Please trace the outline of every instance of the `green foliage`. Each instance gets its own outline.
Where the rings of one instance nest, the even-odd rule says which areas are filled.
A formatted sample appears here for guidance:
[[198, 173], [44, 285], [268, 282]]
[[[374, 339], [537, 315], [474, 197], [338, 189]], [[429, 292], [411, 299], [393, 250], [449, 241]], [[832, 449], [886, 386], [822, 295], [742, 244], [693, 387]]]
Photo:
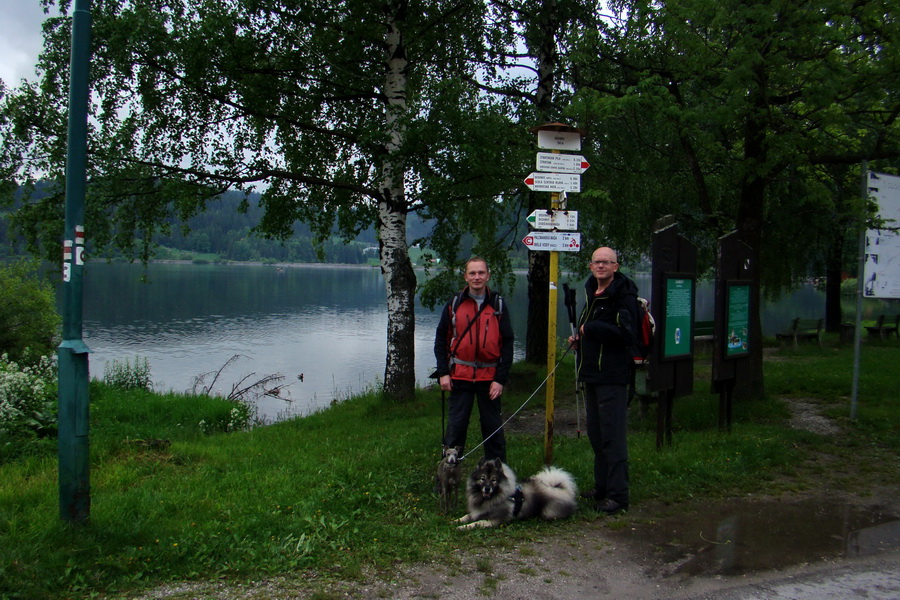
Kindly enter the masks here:
[[61, 319], [57, 313], [53, 288], [48, 282], [40, 278], [36, 262], [20, 260], [12, 263], [0, 263], [0, 324], [0, 353], [7, 353], [12, 360], [32, 360], [45, 355], [53, 354], [59, 341]]
[[254, 416], [254, 412], [246, 403], [240, 403], [231, 409], [226, 417], [221, 417], [217, 419], [208, 421], [204, 419], [199, 422], [198, 425], [203, 433], [209, 435], [217, 433], [227, 433], [249, 429]]
[[105, 364], [104, 369], [103, 382], [110, 386], [125, 390], [139, 389], [150, 390], [153, 386], [149, 361], [146, 357], [135, 357], [133, 364], [128, 358], [121, 362], [115, 359]]
[[57, 379], [55, 361], [49, 357], [43, 357], [34, 365], [21, 365], [10, 360], [6, 354], [1, 354], [0, 359], [0, 464], [2, 459], [15, 456], [28, 451], [27, 445], [35, 439], [54, 435], [56, 430]]
[[[570, 59], [578, 67], [579, 91], [568, 111], [584, 127], [601, 133], [587, 139], [593, 166], [585, 175], [588, 194], [579, 195], [572, 207], [582, 210], [584, 244], [616, 235], [624, 251], [644, 253], [654, 221], [662, 215], [675, 214], [681, 231], [698, 244], [711, 264], [716, 238], [736, 228], [759, 255], [757, 265], [763, 282], [772, 290], [812, 274], [824, 275], [824, 261], [841, 261], [844, 239], [854, 243], [859, 211], [859, 163], [864, 159], [890, 159], [895, 165], [900, 149], [896, 119], [885, 117], [897, 110], [897, 98], [886, 92], [899, 75], [894, 65], [898, 53], [896, 20], [882, 18], [890, 12], [888, 0], [854, 3], [826, 0], [799, 3], [686, 0], [678, 2], [649, 3], [628, 1], [609, 7], [617, 15], [573, 35]], [[849, 271], [852, 263], [837, 266]]]

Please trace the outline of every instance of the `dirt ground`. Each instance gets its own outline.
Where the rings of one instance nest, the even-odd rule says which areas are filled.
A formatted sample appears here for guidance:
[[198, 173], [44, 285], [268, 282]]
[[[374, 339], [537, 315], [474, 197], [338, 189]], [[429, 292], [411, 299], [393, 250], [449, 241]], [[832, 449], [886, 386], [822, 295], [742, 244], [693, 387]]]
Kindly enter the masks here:
[[[857, 492], [834, 486], [832, 480], [816, 490], [771, 499], [761, 496], [722, 502], [721, 506], [696, 503], [671, 507], [647, 502], [634, 507], [624, 516], [598, 518], [575, 527], [559, 526], [539, 539], [465, 555], [456, 554], [429, 563], [403, 566], [392, 573], [371, 573], [369, 582], [337, 582], [324, 586], [306, 578], [286, 577], [244, 584], [191, 584], [166, 586], [140, 596], [141, 600], [170, 598], [237, 599], [421, 599], [464, 600], [487, 597], [509, 600], [569, 600], [591, 598], [667, 599], [844, 598], [856, 597], [872, 599], [900, 598], [900, 482]], [[840, 434], [832, 422], [819, 414], [814, 402], [792, 401], [793, 426], [828, 435]], [[561, 410], [554, 417], [561, 431], [576, 431], [575, 413]], [[510, 428], [521, 431], [541, 426], [541, 419], [524, 418]], [[831, 587], [812, 587], [804, 596], [800, 582], [814, 580]], [[786, 536], [773, 543], [773, 533], [784, 527]], [[712, 525], [701, 525], [696, 516], [709, 515]], [[684, 535], [681, 528], [698, 527], [693, 536]], [[792, 525], [807, 524], [793, 533]], [[742, 515], [729, 519], [729, 511]]]

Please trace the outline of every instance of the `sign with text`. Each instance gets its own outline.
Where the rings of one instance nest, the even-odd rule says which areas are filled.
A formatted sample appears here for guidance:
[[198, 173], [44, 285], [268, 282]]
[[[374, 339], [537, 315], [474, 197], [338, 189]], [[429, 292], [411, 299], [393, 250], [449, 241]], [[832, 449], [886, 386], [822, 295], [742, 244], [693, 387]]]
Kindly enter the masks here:
[[532, 191], [547, 192], [565, 192], [569, 193], [580, 192], [580, 175], [573, 174], [551, 173], [533, 172], [523, 181]]
[[665, 277], [665, 329], [663, 337], [662, 359], [670, 359], [691, 356], [693, 349], [694, 278], [686, 276], [674, 276], [670, 275]]
[[750, 282], [728, 282], [727, 289], [726, 320], [726, 336], [725, 352], [726, 358], [735, 358], [749, 355], [749, 346], [748, 342], [750, 321]]
[[866, 231], [864, 273], [864, 296], [876, 298], [900, 298], [900, 230], [900, 177], [881, 173], [869, 172], [867, 178], [868, 193], [879, 204], [877, 217], [884, 221], [885, 229], [870, 229]]
[[538, 147], [544, 149], [577, 151], [581, 150], [581, 134], [576, 131], [563, 131], [539, 130], [537, 137]]
[[525, 220], [534, 228], [546, 230], [553, 229], [575, 231], [578, 227], [578, 212], [565, 210], [549, 210], [539, 209], [532, 212]]
[[581, 246], [581, 242], [580, 233], [574, 232], [533, 232], [522, 239], [522, 243], [531, 251], [551, 251], [576, 252], [580, 250]]
[[537, 154], [536, 167], [538, 171], [547, 172], [582, 174], [590, 166], [583, 156], [578, 155], [538, 152]]

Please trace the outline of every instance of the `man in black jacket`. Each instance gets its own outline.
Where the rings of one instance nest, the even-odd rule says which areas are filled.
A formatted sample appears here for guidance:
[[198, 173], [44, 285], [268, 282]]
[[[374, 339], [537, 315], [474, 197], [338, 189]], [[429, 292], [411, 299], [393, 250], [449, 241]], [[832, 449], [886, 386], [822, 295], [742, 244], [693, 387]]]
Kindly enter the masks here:
[[636, 340], [635, 326], [638, 321], [637, 286], [633, 281], [619, 272], [616, 252], [607, 246], [594, 250], [590, 265], [592, 275], [585, 283], [586, 303], [580, 317], [576, 336], [570, 338], [570, 344], [577, 345], [576, 364], [578, 380], [584, 383], [587, 433], [595, 455], [594, 466], [595, 488], [582, 495], [597, 500], [596, 509], [609, 515], [627, 509], [629, 504], [627, 435], [627, 386], [630, 382], [633, 365], [632, 347]]

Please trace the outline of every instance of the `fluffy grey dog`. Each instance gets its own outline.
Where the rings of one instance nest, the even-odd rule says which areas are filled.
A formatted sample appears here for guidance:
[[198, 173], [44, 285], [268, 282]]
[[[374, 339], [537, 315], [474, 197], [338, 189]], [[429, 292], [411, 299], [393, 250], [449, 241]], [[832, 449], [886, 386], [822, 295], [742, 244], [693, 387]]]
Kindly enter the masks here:
[[458, 446], [452, 447], [444, 446], [441, 460], [438, 464], [436, 477], [440, 502], [440, 509], [443, 514], [447, 514], [456, 506], [461, 478], [460, 455], [463, 447]]
[[518, 519], [537, 517], [547, 520], [566, 518], [572, 515], [577, 508], [577, 487], [571, 475], [562, 469], [548, 467], [518, 485], [514, 473], [510, 467], [498, 459], [482, 459], [468, 478], [466, 490], [468, 513], [454, 522], [461, 523], [459, 529], [492, 527]]

